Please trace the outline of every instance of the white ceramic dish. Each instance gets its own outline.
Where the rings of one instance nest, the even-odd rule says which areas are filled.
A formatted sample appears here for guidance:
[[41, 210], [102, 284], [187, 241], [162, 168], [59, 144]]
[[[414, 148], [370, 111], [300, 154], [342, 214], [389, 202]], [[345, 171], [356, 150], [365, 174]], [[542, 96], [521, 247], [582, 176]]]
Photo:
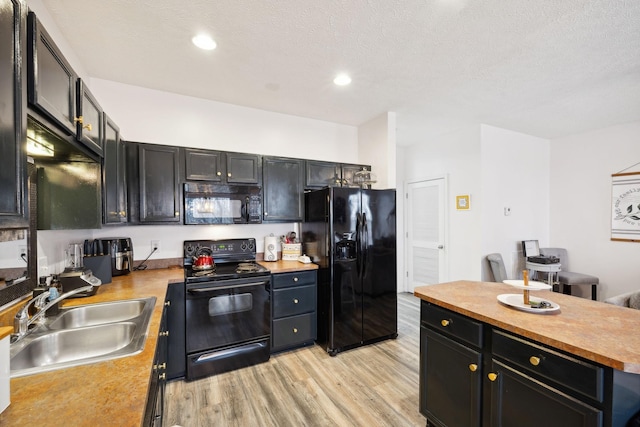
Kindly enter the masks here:
[[541, 290], [546, 290], [551, 289], [551, 286], [543, 282], [531, 281], [528, 282], [528, 286], [524, 286], [524, 280], [505, 280], [502, 282], [519, 289], [523, 289], [532, 291]]
[[519, 294], [501, 294], [497, 296], [498, 301], [504, 304], [517, 309], [528, 312], [540, 314], [558, 311], [561, 307], [559, 305], [551, 301], [544, 299], [534, 297], [530, 297], [530, 301], [537, 302], [543, 301], [550, 304], [550, 307], [538, 308], [534, 308], [529, 305], [524, 305], [523, 294], [521, 293]]

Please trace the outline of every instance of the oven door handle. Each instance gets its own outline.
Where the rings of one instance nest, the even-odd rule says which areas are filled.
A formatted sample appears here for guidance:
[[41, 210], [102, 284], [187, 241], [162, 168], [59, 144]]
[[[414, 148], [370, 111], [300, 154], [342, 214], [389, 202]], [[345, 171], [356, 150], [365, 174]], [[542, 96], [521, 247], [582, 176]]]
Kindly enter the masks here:
[[238, 284], [229, 286], [209, 287], [205, 288], [196, 288], [188, 289], [187, 292], [194, 294], [215, 291], [220, 290], [235, 289], [249, 287], [259, 286], [264, 285], [268, 285], [270, 281], [262, 281], [260, 282], [255, 282], [242, 284]]

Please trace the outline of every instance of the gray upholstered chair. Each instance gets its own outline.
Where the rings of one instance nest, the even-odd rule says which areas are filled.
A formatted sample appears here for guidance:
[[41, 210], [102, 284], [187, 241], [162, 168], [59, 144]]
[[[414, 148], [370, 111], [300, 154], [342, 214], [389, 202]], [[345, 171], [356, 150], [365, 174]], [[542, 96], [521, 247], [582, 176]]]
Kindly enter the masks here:
[[492, 271], [494, 278], [494, 282], [502, 282], [507, 279], [508, 279], [504, 262], [502, 257], [500, 253], [493, 253], [486, 256]]
[[625, 307], [640, 309], [640, 290], [629, 292], [605, 299], [604, 302], [620, 306]]
[[578, 285], [591, 285], [591, 300], [597, 300], [597, 286], [599, 283], [599, 278], [594, 276], [569, 271], [567, 250], [563, 248], [541, 248], [540, 250], [541, 254], [548, 256], [555, 256], [559, 258], [561, 267], [561, 270], [558, 274], [558, 283], [563, 294], [572, 295], [571, 287]]

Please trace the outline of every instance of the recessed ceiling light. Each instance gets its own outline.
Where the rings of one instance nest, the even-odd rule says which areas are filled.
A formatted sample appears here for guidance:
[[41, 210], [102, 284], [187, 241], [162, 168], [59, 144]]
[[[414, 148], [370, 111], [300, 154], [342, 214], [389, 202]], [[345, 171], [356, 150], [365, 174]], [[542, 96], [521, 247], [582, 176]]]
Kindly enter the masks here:
[[333, 81], [335, 85], [342, 86], [348, 85], [351, 83], [351, 79], [348, 75], [343, 73], [344, 74], [341, 74], [337, 75]]
[[192, 40], [193, 44], [202, 49], [207, 50], [212, 50], [216, 48], [217, 46], [216, 42], [209, 36], [204, 34], [203, 34], [193, 37]]

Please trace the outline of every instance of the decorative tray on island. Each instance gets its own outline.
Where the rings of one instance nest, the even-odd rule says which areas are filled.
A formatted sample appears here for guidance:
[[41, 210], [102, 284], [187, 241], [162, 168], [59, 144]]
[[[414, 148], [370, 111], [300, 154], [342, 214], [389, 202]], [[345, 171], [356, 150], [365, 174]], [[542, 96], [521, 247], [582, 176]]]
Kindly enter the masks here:
[[561, 306], [551, 301], [536, 297], [529, 297], [529, 291], [548, 290], [552, 287], [544, 282], [528, 281], [526, 286], [524, 280], [504, 280], [504, 283], [518, 289], [524, 290], [522, 293], [514, 294], [501, 294], [497, 296], [498, 301], [506, 305], [522, 311], [540, 314], [558, 311]]
[[498, 301], [504, 304], [522, 311], [541, 314], [544, 313], [554, 312], [559, 310], [560, 306], [552, 301], [540, 299], [532, 296], [529, 304], [524, 304], [523, 294], [501, 294], [497, 296]]

